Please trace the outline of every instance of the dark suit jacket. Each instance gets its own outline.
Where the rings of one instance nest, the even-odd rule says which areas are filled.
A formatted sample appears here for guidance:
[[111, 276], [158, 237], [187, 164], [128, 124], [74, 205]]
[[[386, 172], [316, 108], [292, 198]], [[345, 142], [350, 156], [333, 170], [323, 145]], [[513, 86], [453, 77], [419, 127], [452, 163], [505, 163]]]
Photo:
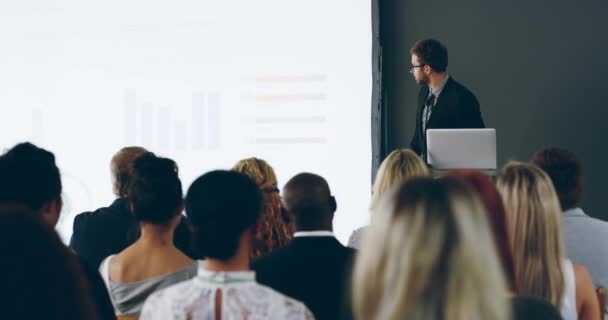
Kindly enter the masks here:
[[[128, 208], [128, 200], [125, 198], [118, 198], [108, 207], [101, 208], [91, 212], [85, 212], [77, 215], [74, 221], [73, 232], [70, 242], [70, 247], [85, 261], [94, 268], [98, 268], [102, 260], [108, 256], [120, 252], [135, 242], [139, 236], [139, 224]], [[188, 256], [193, 257], [190, 247], [190, 240], [186, 217], [182, 217], [181, 221], [175, 231], [174, 238], [174, 245]]]
[[259, 283], [266, 285], [286, 295], [302, 302], [312, 311], [317, 320], [333, 320], [338, 318], [343, 306], [347, 282], [349, 278], [354, 250], [343, 246], [334, 237], [296, 237], [284, 247], [273, 251], [270, 255], [253, 262], [251, 267], [256, 273], [256, 278]]
[[[427, 129], [485, 128], [480, 109], [479, 103], [473, 93], [456, 81], [450, 76], [447, 81], [436, 102], [427, 125]], [[416, 126], [414, 134], [410, 144], [410, 148], [426, 160], [426, 132], [422, 132], [422, 119], [425, 101], [429, 93], [429, 86], [423, 86], [419, 92], [418, 101], [418, 107], [416, 117]]]

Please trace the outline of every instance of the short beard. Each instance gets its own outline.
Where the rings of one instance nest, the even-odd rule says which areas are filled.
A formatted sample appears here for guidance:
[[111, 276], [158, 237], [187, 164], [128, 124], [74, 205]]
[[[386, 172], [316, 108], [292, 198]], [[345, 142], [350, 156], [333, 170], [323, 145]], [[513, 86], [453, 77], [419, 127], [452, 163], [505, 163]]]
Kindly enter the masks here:
[[428, 85], [429, 81], [429, 77], [426, 75], [422, 75], [424, 76], [420, 79], [416, 79], [416, 83], [421, 86]]

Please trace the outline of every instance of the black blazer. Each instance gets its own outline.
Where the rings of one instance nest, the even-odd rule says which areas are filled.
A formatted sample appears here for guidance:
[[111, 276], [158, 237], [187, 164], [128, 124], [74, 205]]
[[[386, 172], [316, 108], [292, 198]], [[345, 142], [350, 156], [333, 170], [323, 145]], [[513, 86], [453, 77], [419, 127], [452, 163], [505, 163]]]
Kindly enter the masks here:
[[[479, 103], [473, 93], [456, 81], [450, 76], [447, 81], [436, 102], [427, 125], [427, 129], [472, 128], [485, 128], [480, 109]], [[415, 132], [410, 144], [410, 148], [426, 160], [426, 132], [422, 132], [422, 118], [424, 106], [429, 90], [429, 86], [423, 86], [419, 93]]]
[[252, 269], [256, 271], [256, 278], [259, 283], [266, 285], [286, 295], [302, 302], [311, 310], [317, 320], [333, 320], [338, 319], [343, 307], [345, 293], [355, 250], [342, 246], [334, 237], [295, 237], [285, 247], [277, 249], [267, 256], [253, 262]]
[[[92, 267], [98, 268], [102, 260], [108, 256], [120, 252], [135, 242], [139, 237], [139, 224], [128, 208], [128, 200], [125, 198], [118, 198], [108, 207], [100, 208], [95, 211], [78, 214], [75, 218], [73, 226], [73, 233], [70, 242], [70, 247], [85, 261]], [[193, 259], [193, 254], [190, 248], [190, 240], [186, 217], [182, 217], [180, 223], [176, 229], [174, 235], [174, 243], [176, 247]]]

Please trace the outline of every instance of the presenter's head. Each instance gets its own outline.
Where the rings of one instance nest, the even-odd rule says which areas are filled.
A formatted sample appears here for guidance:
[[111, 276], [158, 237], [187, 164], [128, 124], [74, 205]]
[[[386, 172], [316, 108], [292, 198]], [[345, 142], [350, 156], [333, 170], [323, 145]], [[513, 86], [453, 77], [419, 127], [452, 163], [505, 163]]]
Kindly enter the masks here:
[[425, 39], [423, 40], [418, 40], [410, 50], [411, 56], [411, 63], [410, 72], [413, 76], [417, 84], [422, 85], [428, 85], [430, 81], [431, 83], [433, 78], [444, 77], [447, 69], [448, 61], [448, 55], [447, 48], [437, 40], [433, 39]]

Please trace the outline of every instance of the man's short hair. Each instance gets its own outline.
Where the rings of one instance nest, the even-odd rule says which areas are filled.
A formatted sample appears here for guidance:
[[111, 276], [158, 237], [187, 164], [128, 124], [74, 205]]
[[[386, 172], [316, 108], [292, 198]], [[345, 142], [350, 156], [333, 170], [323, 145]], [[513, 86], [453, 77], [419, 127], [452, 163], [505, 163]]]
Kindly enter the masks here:
[[27, 142], [18, 144], [9, 150], [0, 157], [0, 204], [18, 204], [23, 205], [37, 212], [46, 204], [50, 202], [61, 198], [62, 186], [59, 170], [55, 163], [55, 157], [53, 153]]
[[583, 188], [583, 167], [581, 163], [573, 152], [560, 148], [552, 147], [539, 150], [533, 156], [532, 162], [545, 171], [550, 177], [552, 181], [559, 198], [562, 210], [567, 210], [576, 207], [580, 204]]
[[433, 39], [425, 39], [423, 40], [418, 40], [411, 49], [410, 53], [417, 56], [421, 64], [428, 65], [436, 72], [445, 72], [447, 68], [448, 64], [448, 52], [446, 47], [437, 40]]
[[120, 149], [114, 156], [111, 161], [111, 172], [113, 179], [113, 190], [116, 196], [123, 197], [127, 196], [131, 175], [132, 177], [133, 164], [136, 158], [148, 152], [145, 148], [136, 146], [131, 146]]
[[298, 174], [290, 179], [285, 185], [283, 189], [283, 204], [285, 209], [294, 220], [297, 230], [317, 230], [323, 227], [329, 220], [333, 219], [333, 215], [336, 209], [335, 198], [331, 195], [331, 191], [327, 182], [324, 178], [316, 174], [304, 172]]

